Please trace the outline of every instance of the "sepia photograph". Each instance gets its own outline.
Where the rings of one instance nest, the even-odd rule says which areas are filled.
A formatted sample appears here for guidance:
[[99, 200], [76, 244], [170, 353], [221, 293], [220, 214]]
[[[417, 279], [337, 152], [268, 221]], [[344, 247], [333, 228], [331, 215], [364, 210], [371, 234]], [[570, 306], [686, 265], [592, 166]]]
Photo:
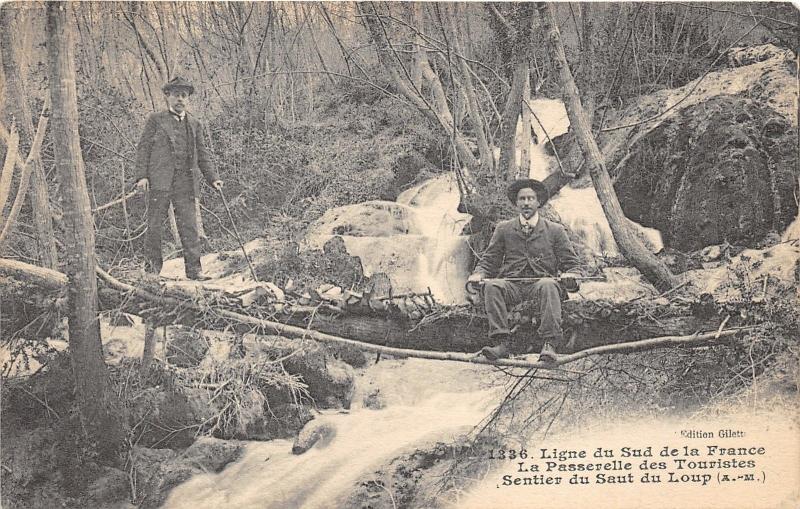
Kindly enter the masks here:
[[6, 509], [562, 509], [763, 509], [800, 507], [800, 9], [790, 2], [30, 1], [0, 3], [0, 507]]

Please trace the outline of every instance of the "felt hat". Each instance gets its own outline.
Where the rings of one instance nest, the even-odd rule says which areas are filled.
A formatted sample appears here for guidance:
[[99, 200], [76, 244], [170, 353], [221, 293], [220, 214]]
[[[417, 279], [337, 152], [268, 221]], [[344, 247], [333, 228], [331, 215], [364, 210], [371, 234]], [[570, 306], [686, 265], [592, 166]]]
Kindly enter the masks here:
[[507, 189], [507, 196], [512, 203], [516, 204], [518, 192], [522, 189], [526, 188], [530, 188], [536, 193], [539, 204], [541, 206], [545, 204], [549, 198], [549, 192], [543, 183], [537, 180], [531, 179], [519, 179], [510, 183]]
[[190, 95], [194, 93], [194, 86], [190, 82], [183, 78], [179, 76], [172, 79], [166, 83], [162, 87], [162, 91], [165, 93], [169, 93], [170, 90], [178, 90], [182, 89], [187, 90]]

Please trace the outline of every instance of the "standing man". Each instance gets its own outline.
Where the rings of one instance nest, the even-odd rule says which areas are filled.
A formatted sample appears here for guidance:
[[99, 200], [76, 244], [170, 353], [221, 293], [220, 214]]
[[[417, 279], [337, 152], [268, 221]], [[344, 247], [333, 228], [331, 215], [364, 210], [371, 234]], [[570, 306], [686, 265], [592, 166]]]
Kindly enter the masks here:
[[[542, 182], [530, 179], [523, 179], [512, 182], [507, 190], [507, 196], [515, 205], [519, 213], [518, 217], [499, 223], [496, 227], [489, 244], [474, 272], [468, 277], [468, 282], [483, 282], [483, 295], [490, 328], [490, 337], [497, 346], [482, 348], [481, 353], [490, 360], [507, 357], [511, 352], [510, 330], [508, 324], [508, 308], [526, 300], [533, 300], [538, 308], [539, 326], [538, 335], [545, 341], [540, 355], [541, 361], [552, 362], [556, 360], [556, 350], [565, 346], [561, 323], [561, 303], [566, 297], [566, 291], [555, 278], [559, 276], [568, 287], [577, 290], [577, 274], [569, 272], [578, 268], [580, 263], [563, 227], [540, 216], [538, 210], [550, 197]], [[513, 278], [541, 278], [536, 281], [524, 282], [509, 280]]]
[[217, 175], [209, 156], [204, 139], [202, 124], [187, 112], [190, 97], [194, 91], [193, 84], [180, 77], [176, 77], [165, 84], [162, 88], [169, 110], [151, 114], [147, 120], [136, 152], [137, 188], [141, 191], [149, 191], [148, 202], [147, 233], [145, 243], [146, 270], [156, 274], [160, 272], [163, 264], [161, 241], [164, 220], [172, 202], [183, 251], [186, 277], [195, 280], [209, 279], [202, 274], [200, 259], [200, 245], [196, 220], [194, 170], [198, 167], [210, 185], [220, 192], [224, 184]]

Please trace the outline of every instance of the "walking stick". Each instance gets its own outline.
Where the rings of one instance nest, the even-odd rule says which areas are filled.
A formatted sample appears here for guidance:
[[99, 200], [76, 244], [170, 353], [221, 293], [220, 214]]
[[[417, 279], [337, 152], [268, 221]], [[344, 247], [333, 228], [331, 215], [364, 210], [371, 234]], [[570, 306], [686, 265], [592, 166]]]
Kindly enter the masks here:
[[581, 276], [572, 278], [552, 277], [521, 277], [499, 278], [487, 278], [480, 281], [466, 281], [465, 288], [468, 294], [474, 295], [478, 293], [479, 289], [485, 282], [500, 281], [523, 282], [535, 282], [544, 279], [552, 279], [559, 283], [564, 279], [571, 279], [575, 281], [597, 281], [606, 282], [607, 280], [606, 275], [601, 276]]
[[252, 276], [255, 281], [258, 282], [258, 279], [255, 272], [254, 268], [248, 255], [246, 251], [237, 227], [224, 194], [221, 188], [216, 188], [220, 195], [228, 216], [233, 228], [234, 233], [246, 260]]

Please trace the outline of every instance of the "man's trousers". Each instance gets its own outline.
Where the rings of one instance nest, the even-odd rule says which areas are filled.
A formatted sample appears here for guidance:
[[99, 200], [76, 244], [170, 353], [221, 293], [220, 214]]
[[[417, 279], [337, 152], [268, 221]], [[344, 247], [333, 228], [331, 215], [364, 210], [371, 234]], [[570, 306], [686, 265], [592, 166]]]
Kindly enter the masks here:
[[183, 250], [186, 276], [191, 278], [199, 274], [201, 270], [200, 261], [201, 252], [196, 220], [196, 214], [193, 179], [190, 171], [185, 172], [176, 172], [173, 182], [172, 190], [167, 191], [150, 189], [148, 199], [148, 230], [145, 243], [145, 250], [148, 271], [158, 274], [162, 267], [163, 263], [161, 243], [165, 220], [171, 202], [173, 206], [178, 230]]
[[508, 309], [526, 300], [533, 301], [538, 311], [538, 317], [540, 324], [537, 332], [539, 336], [556, 346], [561, 346], [563, 342], [563, 334], [561, 326], [562, 318], [562, 304], [563, 290], [555, 279], [546, 278], [533, 282], [516, 282], [499, 279], [485, 281], [483, 291], [485, 307], [490, 327], [490, 336], [503, 335], [509, 334]]

